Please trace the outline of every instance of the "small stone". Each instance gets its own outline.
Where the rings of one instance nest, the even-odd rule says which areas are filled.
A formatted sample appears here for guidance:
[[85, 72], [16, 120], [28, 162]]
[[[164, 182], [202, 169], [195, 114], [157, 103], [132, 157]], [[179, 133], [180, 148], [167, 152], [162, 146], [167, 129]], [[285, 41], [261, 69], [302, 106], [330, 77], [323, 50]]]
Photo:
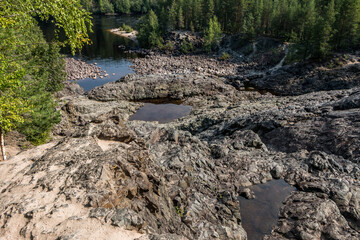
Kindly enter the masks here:
[[255, 199], [255, 195], [253, 191], [252, 190], [248, 188], [243, 188], [245, 189], [240, 190], [239, 195], [247, 199]]
[[278, 165], [277, 165], [273, 167], [270, 172], [272, 176], [274, 179], [278, 179], [281, 178], [284, 170], [282, 166]]
[[229, 151], [230, 150], [225, 147], [220, 145], [212, 145], [211, 148], [211, 153], [213, 157], [217, 159], [222, 158], [228, 155]]

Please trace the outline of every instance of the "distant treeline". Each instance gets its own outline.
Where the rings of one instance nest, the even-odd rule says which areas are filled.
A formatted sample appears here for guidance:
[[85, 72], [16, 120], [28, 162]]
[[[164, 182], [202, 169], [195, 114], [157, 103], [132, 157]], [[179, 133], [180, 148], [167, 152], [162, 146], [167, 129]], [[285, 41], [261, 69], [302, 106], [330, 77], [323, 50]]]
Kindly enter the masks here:
[[250, 40], [260, 36], [268, 36], [298, 44], [304, 55], [323, 56], [335, 49], [347, 48], [359, 44], [360, 34], [360, 0], [137, 0], [133, 1], [127, 0], [82, 0], [88, 7], [89, 3], [94, 9], [104, 9], [104, 5], [111, 5], [111, 10], [119, 13], [140, 12], [148, 12], [151, 8], [157, 16], [161, 35], [169, 30], [182, 29], [194, 31], [205, 31], [216, 15], [223, 32], [230, 34], [241, 34]]
[[92, 13], [100, 14], [111, 13], [119, 13], [123, 14], [138, 13], [146, 13], [152, 8], [156, 6], [156, 0], [80, 0], [81, 3], [86, 10]]

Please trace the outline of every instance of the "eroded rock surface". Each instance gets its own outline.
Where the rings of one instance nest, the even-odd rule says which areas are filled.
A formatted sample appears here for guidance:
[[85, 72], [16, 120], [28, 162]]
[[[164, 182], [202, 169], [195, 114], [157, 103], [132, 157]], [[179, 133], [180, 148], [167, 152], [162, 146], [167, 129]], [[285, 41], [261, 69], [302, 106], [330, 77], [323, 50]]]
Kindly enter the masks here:
[[[1, 180], [0, 213], [1, 235], [18, 239], [92, 239], [92, 233], [100, 239], [116, 239], [118, 233], [130, 235], [119, 239], [230, 239], [245, 240], [248, 236], [241, 224], [241, 209], [237, 200], [247, 187], [274, 179], [283, 179], [297, 189], [284, 202], [278, 223], [265, 239], [360, 239], [360, 169], [358, 165], [360, 154], [360, 130], [359, 87], [308, 93], [295, 96], [277, 96], [269, 93], [261, 94], [256, 91], [239, 91], [228, 78], [200, 74], [133, 75], [92, 90], [85, 96], [62, 96], [62, 121], [53, 132], [61, 137], [58, 141], [23, 152], [6, 162], [1, 163]], [[169, 123], [161, 124], [154, 122], [128, 121], [129, 117], [144, 104], [133, 100], [151, 99], [156, 98], [182, 99], [183, 103], [193, 107], [190, 115]], [[343, 69], [344, 75], [349, 70]]]

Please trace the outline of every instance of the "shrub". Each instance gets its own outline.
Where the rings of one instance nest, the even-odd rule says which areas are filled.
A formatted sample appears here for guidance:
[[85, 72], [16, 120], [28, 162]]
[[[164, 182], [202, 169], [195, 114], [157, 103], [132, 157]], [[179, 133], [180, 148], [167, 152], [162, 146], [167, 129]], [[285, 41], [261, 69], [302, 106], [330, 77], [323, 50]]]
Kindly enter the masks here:
[[185, 40], [184, 39], [181, 45], [181, 51], [186, 54], [187, 53], [192, 52], [194, 49], [194, 47], [192, 43], [190, 41], [190, 43]]
[[172, 42], [168, 41], [167, 40], [166, 44], [163, 45], [161, 49], [167, 51], [165, 50], [172, 51], [174, 48], [174, 44]]
[[229, 60], [231, 56], [227, 53], [225, 52], [223, 52], [221, 58], [220, 56], [220, 60], [225, 61], [225, 60]]
[[132, 27], [123, 23], [119, 28], [120, 31], [125, 31], [127, 33], [133, 32], [134, 30]]
[[184, 213], [184, 209], [182, 208], [177, 207], [179, 206], [175, 206], [176, 213], [181, 217], [183, 217]]

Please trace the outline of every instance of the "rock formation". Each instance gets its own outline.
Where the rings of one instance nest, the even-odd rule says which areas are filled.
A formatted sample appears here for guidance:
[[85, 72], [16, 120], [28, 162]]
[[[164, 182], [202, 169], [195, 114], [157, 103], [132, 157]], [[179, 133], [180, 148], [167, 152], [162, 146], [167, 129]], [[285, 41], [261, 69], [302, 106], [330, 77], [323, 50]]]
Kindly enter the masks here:
[[[315, 80], [305, 84], [301, 74], [290, 75], [291, 79], [275, 81], [282, 70], [270, 75], [258, 76], [252, 84], [275, 93], [252, 91], [240, 91], [233, 84], [240, 79], [198, 73], [137, 75], [131, 75], [117, 81], [94, 89], [85, 96], [80, 93], [69, 96], [70, 90], [60, 96], [62, 100], [62, 122], [53, 130], [57, 140], [42, 146], [25, 151], [5, 162], [0, 163], [1, 179], [0, 213], [1, 235], [9, 239], [199, 239], [229, 239], [246, 240], [247, 235], [241, 224], [241, 209], [237, 200], [244, 188], [279, 178], [298, 188], [285, 201], [279, 215], [279, 222], [265, 239], [347, 239], [360, 239], [360, 169], [358, 165], [360, 158], [360, 89], [358, 85], [359, 73], [350, 69], [359, 69], [359, 63], [350, 66], [346, 65], [336, 70], [348, 84], [335, 79], [329, 90], [328, 81]], [[168, 98], [179, 99], [193, 108], [190, 115], [170, 123], [160, 124], [154, 122], [128, 121], [129, 117], [144, 104], [135, 100], [151, 99]], [[332, 70], [320, 70], [328, 77]], [[243, 75], [244, 81], [249, 81], [250, 75]]]

